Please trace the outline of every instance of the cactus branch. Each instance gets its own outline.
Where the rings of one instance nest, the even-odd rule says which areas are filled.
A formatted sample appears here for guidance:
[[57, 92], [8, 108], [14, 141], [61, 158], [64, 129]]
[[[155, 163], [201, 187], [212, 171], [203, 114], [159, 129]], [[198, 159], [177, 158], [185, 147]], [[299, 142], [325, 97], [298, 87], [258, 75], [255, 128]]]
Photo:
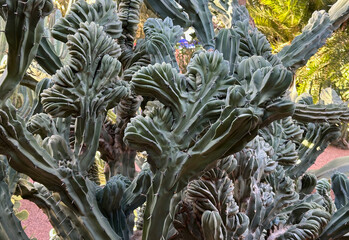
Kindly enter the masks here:
[[304, 28], [302, 33], [293, 40], [291, 44], [283, 48], [277, 55], [281, 60], [284, 66], [293, 70], [294, 71], [301, 67], [305, 65], [309, 58], [315, 54], [319, 48], [325, 44], [327, 38], [344, 22], [349, 18], [349, 2], [346, 0], [338, 0], [330, 9], [328, 13], [323, 10], [314, 12], [311, 18], [308, 23]]
[[8, 185], [5, 180], [6, 176], [6, 166], [4, 161], [0, 159], [0, 199], [1, 197], [0, 206], [0, 239], [7, 240], [15, 239], [22, 240], [29, 240], [29, 237], [25, 233], [18, 218], [16, 217], [13, 209], [13, 205], [11, 201], [11, 197], [12, 193], [10, 193]]
[[[11, 95], [15, 88], [21, 81], [26, 71], [36, 54], [43, 32], [44, 18], [49, 15], [53, 8], [53, 4], [51, 0], [36, 0], [18, 1], [4, 0], [0, 2], [2, 7], [7, 14], [2, 17], [6, 18], [6, 22], [5, 35], [9, 44], [8, 55], [8, 63], [6, 68], [0, 79], [0, 100], [3, 102]], [[18, 31], [14, 31], [14, 29], [19, 29]]]

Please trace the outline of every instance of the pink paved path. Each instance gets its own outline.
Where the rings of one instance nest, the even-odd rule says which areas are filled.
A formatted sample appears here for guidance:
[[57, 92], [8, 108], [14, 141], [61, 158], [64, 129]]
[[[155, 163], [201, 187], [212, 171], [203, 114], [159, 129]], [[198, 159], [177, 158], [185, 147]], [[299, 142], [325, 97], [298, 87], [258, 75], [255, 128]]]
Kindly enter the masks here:
[[315, 163], [308, 169], [311, 170], [315, 170], [320, 168], [332, 160], [340, 157], [349, 156], [349, 150], [345, 150], [333, 147], [334, 146], [328, 146], [322, 154], [320, 154]]
[[[46, 215], [34, 204], [26, 200], [22, 200], [21, 209], [27, 209], [30, 213], [28, 219], [22, 222], [23, 226], [27, 226], [25, 230], [29, 237], [35, 237], [39, 240], [49, 240], [49, 232], [52, 228], [50, 224]], [[349, 150], [344, 150], [329, 146], [318, 158], [315, 163], [310, 169], [316, 169], [320, 168], [328, 162], [336, 158], [344, 156], [349, 156]]]

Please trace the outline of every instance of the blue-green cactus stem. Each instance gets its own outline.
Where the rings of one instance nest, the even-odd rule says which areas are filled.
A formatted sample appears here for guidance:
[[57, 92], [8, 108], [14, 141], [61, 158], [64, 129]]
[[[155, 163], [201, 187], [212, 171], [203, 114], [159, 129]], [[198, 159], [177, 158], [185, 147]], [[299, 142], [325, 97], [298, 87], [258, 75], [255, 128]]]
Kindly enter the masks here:
[[175, 1], [171, 0], [146, 0], [144, 1], [149, 9], [154, 10], [152, 11], [156, 13], [163, 19], [167, 17], [173, 19], [174, 23], [175, 24], [180, 26], [184, 28], [188, 28], [191, 24], [190, 21], [187, 16], [183, 11], [183, 10]]
[[72, 220], [74, 215], [75, 214], [70, 213], [69, 218], [62, 203], [56, 202], [59, 200], [59, 196], [57, 194], [53, 195], [49, 190], [42, 185], [38, 183], [32, 184], [23, 179], [19, 182], [18, 189], [22, 198], [30, 201], [36, 204], [47, 215], [50, 222], [52, 226], [54, 226], [58, 236], [64, 239], [71, 240], [77, 239], [82, 235], [86, 235], [89, 233], [83, 232], [78, 232], [81, 228], [74, 225], [74, 222], [76, 225], [76, 221]]
[[60, 196], [62, 201], [75, 216], [72, 220], [76, 220], [75, 226], [79, 226], [83, 228], [78, 231], [85, 231], [87, 235], [86, 238], [92, 240], [96, 239], [119, 240], [123, 239], [118, 235], [117, 235], [107, 220], [97, 206], [98, 204], [95, 196], [96, 192], [96, 186], [94, 182], [85, 177], [71, 173], [70, 174], [68, 169], [68, 175], [62, 180], [63, 184], [66, 188], [66, 193], [61, 193]]
[[133, 210], [142, 205], [146, 199], [145, 194], [146, 194], [151, 183], [151, 171], [147, 166], [143, 166], [142, 170], [132, 182], [127, 177], [120, 175], [112, 176], [103, 188], [97, 190], [96, 195], [99, 209], [108, 220], [115, 232], [122, 237], [122, 239], [126, 240], [130, 239], [130, 234], [132, 231], [126, 222], [131, 213], [132, 214]]
[[119, 44], [121, 45], [125, 44], [127, 47], [132, 48], [133, 46], [134, 38], [137, 31], [138, 26], [140, 17], [140, 10], [143, 0], [120, 0], [118, 6], [118, 14], [119, 18], [122, 23], [122, 30], [123, 30], [122, 34], [119, 38]]
[[215, 36], [212, 19], [212, 15], [208, 7], [208, 0], [190, 0], [186, 1], [178, 1], [188, 15], [192, 25], [195, 30], [196, 35], [201, 43], [205, 49], [209, 50], [213, 50], [215, 46]]
[[55, 74], [57, 70], [61, 68], [63, 66], [61, 61], [52, 48], [49, 43], [47, 37], [43, 37], [40, 42], [37, 53], [35, 59], [38, 63], [47, 73], [51, 75]]
[[0, 79], [0, 99], [2, 102], [8, 98], [22, 79], [26, 71], [36, 54], [44, 29], [44, 18], [49, 15], [53, 8], [53, 4], [51, 0], [32, 0], [22, 1], [2, 0], [0, 3], [6, 14], [3, 16], [6, 20], [5, 34], [9, 45], [8, 50], [7, 68], [5, 70]]
[[145, 211], [144, 216], [145, 221], [143, 225], [143, 235], [142, 239], [145, 240], [157, 239], [161, 239], [167, 233], [163, 233], [164, 227], [164, 221], [166, 217], [169, 213], [169, 208], [172, 198], [175, 193], [175, 189], [171, 188], [173, 176], [166, 175], [166, 172], [162, 173], [160, 172], [155, 174], [153, 179], [152, 184], [147, 194], [147, 202]]
[[339, 239], [346, 239], [346, 236], [345, 236], [348, 232], [349, 212], [349, 203], [336, 211], [334, 215], [333, 215], [320, 236], [319, 236], [318, 240]]
[[348, 178], [345, 174], [337, 172], [338, 173], [333, 174], [331, 178], [332, 185], [332, 189], [335, 195], [335, 204], [337, 209], [339, 209], [348, 204], [349, 204], [349, 182]]
[[175, 22], [173, 23], [182, 26], [180, 27], [187, 28], [193, 26], [195, 30], [197, 36], [199, 40], [205, 49], [209, 49], [213, 50], [215, 45], [215, 37], [212, 20], [212, 15], [208, 7], [208, 0], [190, 0], [186, 1], [164, 0], [157, 1], [151, 0], [146, 0], [145, 2], [149, 8], [158, 14], [163, 19], [167, 17], [171, 18]]
[[302, 33], [294, 39], [290, 45], [284, 47], [277, 55], [281, 60], [284, 66], [291, 69], [295, 71], [306, 64], [310, 57], [314, 55], [318, 50], [321, 47], [326, 43], [326, 39], [344, 22], [349, 18], [349, 2], [346, 0], [338, 0], [330, 9], [328, 13], [323, 10], [314, 12], [308, 23], [304, 28]]
[[104, 28], [104, 32], [114, 39], [120, 38], [122, 31], [122, 25], [118, 18], [116, 11], [116, 3], [111, 0], [98, 0], [90, 5], [86, 1], [80, 0], [73, 4], [70, 10], [66, 16], [58, 21], [53, 27], [52, 32], [52, 36], [58, 40], [64, 42], [68, 42], [68, 35], [73, 34], [79, 29], [81, 23], [89, 23], [93, 22]]
[[116, 121], [115, 125], [110, 122], [105, 122], [102, 128], [101, 133], [99, 140], [99, 150], [101, 154], [102, 159], [107, 162], [108, 166], [106, 173], [107, 180], [113, 176], [117, 174], [121, 174], [130, 178], [133, 179], [135, 175], [135, 163], [136, 151], [130, 148], [123, 141], [123, 134], [126, 127], [131, 118], [135, 117], [138, 110], [143, 99], [141, 96], [132, 95], [120, 101], [116, 108]]
[[11, 194], [9, 190], [8, 185], [5, 181], [6, 173], [6, 165], [4, 161], [0, 160], [0, 200], [1, 198], [0, 205], [0, 239], [5, 240], [11, 240], [15, 239], [22, 240], [29, 240], [29, 237], [25, 233], [18, 218], [16, 217], [13, 209], [13, 205], [11, 201]]
[[[140, 115], [131, 120], [126, 129], [124, 138], [131, 147], [140, 150], [146, 150], [149, 155], [147, 160], [155, 174], [151, 189], [148, 193], [143, 234], [143, 238], [150, 239], [154, 237], [158, 239], [167, 235], [167, 227], [164, 223], [169, 211], [170, 200], [174, 194], [182, 190], [187, 184], [189, 180], [200, 176], [205, 169], [219, 159], [241, 150], [246, 144], [256, 136], [260, 126], [280, 117], [291, 114], [293, 110], [293, 104], [278, 98], [270, 108], [264, 106], [269, 104], [270, 99], [274, 99], [287, 89], [291, 81], [291, 74], [281, 66], [272, 67], [270, 63], [264, 62], [268, 67], [254, 72], [249, 68], [240, 67], [241, 84], [229, 74], [230, 69], [229, 64], [217, 50], [213, 52], [201, 52], [194, 57], [188, 66], [188, 70], [185, 76], [181, 76], [170, 64], [157, 64], [143, 68], [134, 75], [131, 83], [136, 93], [157, 98], [160, 102], [156, 101], [147, 107], [144, 116]], [[246, 66], [250, 63], [263, 64], [251, 57], [245, 61]], [[271, 83], [275, 87], [267, 88]]]
[[307, 169], [314, 163], [316, 159], [332, 141], [336, 140], [340, 135], [340, 131], [339, 127], [335, 125], [325, 124], [318, 124], [308, 123], [307, 128], [308, 130], [301, 144], [298, 149], [299, 161], [296, 165], [287, 170], [288, 174], [293, 178], [297, 178], [304, 174]]

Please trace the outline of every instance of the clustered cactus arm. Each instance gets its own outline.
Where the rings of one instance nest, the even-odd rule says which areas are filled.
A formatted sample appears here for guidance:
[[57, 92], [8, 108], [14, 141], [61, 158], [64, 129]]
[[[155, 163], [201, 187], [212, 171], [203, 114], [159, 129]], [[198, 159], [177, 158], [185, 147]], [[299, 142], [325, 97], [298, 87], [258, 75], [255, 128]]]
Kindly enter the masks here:
[[[49, 72], [56, 72], [52, 79], [38, 84], [36, 93], [40, 94], [42, 106], [35, 104], [35, 114], [26, 125], [10, 102], [3, 103], [0, 112], [0, 152], [8, 155], [12, 166], [45, 186], [20, 184], [22, 192], [45, 210], [61, 236], [66, 239], [128, 239], [131, 231], [126, 220], [135, 208], [147, 201], [144, 217], [143, 240], [167, 238], [172, 219], [178, 232], [173, 238], [214, 239], [234, 238], [258, 239], [274, 232], [273, 227], [285, 227], [283, 233], [276, 233], [277, 239], [303, 239], [339, 235], [345, 231], [327, 227], [321, 236], [324, 226], [346, 221], [347, 204], [329, 220], [334, 208], [327, 191], [310, 195], [316, 181], [314, 177], [303, 177], [299, 189], [297, 179], [320, 152], [317, 148], [327, 144], [335, 131], [325, 124], [323, 128], [308, 127], [305, 138], [316, 145], [314, 149], [295, 148], [301, 131], [289, 118], [269, 126], [270, 122], [293, 115], [294, 104], [282, 97], [292, 82], [292, 73], [283, 66], [279, 58], [271, 53], [270, 45], [264, 36], [248, 24], [249, 17], [246, 8], [239, 6], [237, 1], [228, 1], [232, 28], [222, 30], [215, 36], [207, 0], [176, 1], [172, 0], [147, 1], [160, 15], [169, 14], [184, 27], [194, 26], [199, 39], [208, 51], [198, 52], [191, 61], [185, 75], [180, 74], [174, 55], [174, 46], [182, 34], [182, 29], [167, 19], [163, 21], [152, 19], [145, 24], [145, 39], [133, 44], [141, 0], [118, 0], [118, 10], [113, 0], [98, 0], [92, 4], [80, 1], [73, 5], [70, 12], [53, 27], [52, 35], [67, 44], [71, 57], [69, 64], [55, 71], [60, 63], [43, 39], [41, 48], [53, 64]], [[98, 147], [107, 149], [102, 155], [114, 154], [112, 149], [116, 143], [122, 147], [121, 155], [131, 162], [136, 150], [147, 151], [151, 171], [145, 167], [133, 181], [119, 175], [110, 178], [105, 187], [99, 187], [87, 177]], [[328, 119], [333, 122], [347, 118], [345, 110], [327, 105], [327, 111], [320, 112], [312, 106], [306, 106], [304, 112], [295, 115], [305, 122], [317, 114], [321, 121]], [[117, 105], [117, 123], [112, 135], [101, 130], [107, 110]], [[336, 26], [347, 16], [347, 4], [341, 0], [329, 13], [330, 23]], [[141, 115], [135, 116], [142, 98], [136, 94], [151, 98]], [[22, 71], [14, 73], [18, 83], [35, 54], [31, 54]], [[295, 150], [300, 150], [300, 164], [295, 164]], [[33, 138], [36, 133], [43, 139], [42, 146]], [[266, 136], [272, 133], [279, 133], [285, 131], [279, 138]], [[175, 206], [182, 192], [183, 198], [175, 212]], [[270, 144], [255, 136], [262, 134]], [[46, 6], [42, 0], [38, 6]], [[119, 81], [119, 77], [131, 82]], [[326, 139], [323, 133], [331, 133]], [[267, 125], [267, 130], [258, 131]], [[36, 49], [40, 38], [36, 39]], [[273, 149], [279, 153], [273, 155]], [[104, 141], [104, 146], [97, 146]]]
[[[126, 130], [125, 139], [134, 149], [147, 150], [149, 156], [148, 160], [153, 170], [157, 172], [154, 179], [158, 181], [165, 176], [167, 180], [162, 183], [168, 185], [160, 187], [156, 185], [154, 180], [151, 193], [155, 193], [155, 198], [148, 198], [150, 204], [154, 200], [154, 204], [147, 205], [148, 213], [153, 212], [152, 218], [157, 220], [155, 211], [159, 211], [167, 207], [155, 207], [157, 202], [163, 205], [161, 196], [167, 198], [184, 187], [189, 179], [197, 177], [206, 167], [221, 157], [226, 156], [241, 149], [244, 145], [256, 135], [259, 126], [266, 124], [280, 117], [290, 115], [293, 110], [293, 105], [284, 100], [276, 98], [281, 93], [285, 91], [291, 82], [291, 74], [279, 65], [273, 66], [266, 60], [253, 57], [242, 61], [238, 70], [237, 79], [229, 75], [230, 66], [218, 52], [203, 52], [194, 57], [189, 65], [186, 76], [182, 76], [168, 64], [158, 64], [142, 69], [134, 75], [131, 83], [136, 93], [157, 98], [165, 106], [160, 109], [155, 108], [148, 112], [145, 117], [138, 116], [130, 122]], [[149, 224], [145, 222], [144, 236], [160, 236], [161, 225]], [[157, 192], [163, 188], [171, 191], [164, 193]], [[256, 70], [260, 67], [264, 67], [264, 71]], [[150, 230], [146, 229], [151, 225], [155, 228]], [[274, 85], [273, 89], [268, 88], [269, 84]], [[269, 105], [273, 98], [275, 102]], [[249, 68], [252, 64], [256, 68]], [[268, 105], [267, 109], [263, 110]]]
[[123, 77], [125, 81], [130, 81], [134, 73], [138, 71], [141, 67], [146, 66], [150, 63], [150, 60], [146, 48], [144, 39], [138, 39], [135, 46], [135, 41], [134, 41], [140, 17], [140, 10], [143, 0], [120, 0], [118, 7], [118, 14], [119, 18], [122, 23], [123, 32], [122, 33], [118, 40], [122, 50], [122, 54], [120, 58], [120, 62], [122, 63], [124, 72], [123, 73]]
[[136, 155], [136, 151], [124, 143], [123, 138], [125, 129], [127, 125], [131, 118], [135, 117], [138, 110], [143, 99], [141, 96], [132, 95], [121, 100], [115, 109], [116, 115], [116, 120], [115, 124], [106, 121], [102, 128], [100, 137], [99, 142], [99, 150], [101, 154], [101, 158], [108, 163], [105, 174], [107, 180], [113, 176], [117, 174], [121, 174], [130, 178], [133, 179], [135, 174], [135, 167], [134, 162]]
[[41, 39], [40, 44], [37, 51], [37, 55], [36, 55], [35, 59], [39, 64], [47, 73], [51, 75], [55, 74], [57, 70], [61, 68], [63, 66], [61, 61], [59, 57], [56, 54], [53, 49], [50, 45], [49, 41], [46, 36]]
[[122, 34], [119, 38], [119, 41], [120, 45], [125, 45], [130, 48], [134, 47], [133, 46], [134, 39], [138, 26], [140, 16], [140, 8], [143, 1], [144, 0], [119, 0], [118, 3], [118, 16], [120, 20], [122, 23], [122, 30], [123, 28]]
[[[192, 235], [192, 239], [210, 239], [209, 235], [215, 235], [214, 239], [230, 239], [231, 237], [238, 238], [244, 232], [247, 227], [247, 224], [235, 225], [235, 219], [238, 212], [238, 207], [235, 202], [233, 196], [233, 187], [232, 182], [228, 177], [231, 172], [236, 166], [236, 160], [233, 158], [227, 158], [220, 161], [215, 168], [205, 173], [199, 180], [195, 180], [189, 183], [186, 193], [185, 199], [180, 203], [175, 216], [174, 225], [179, 232], [180, 239], [186, 239], [185, 236]], [[182, 220], [186, 220], [192, 222], [192, 224], [183, 224]], [[186, 219], [186, 217], [192, 215], [192, 219]], [[198, 224], [195, 230], [195, 221]], [[192, 209], [187, 206], [192, 204]], [[243, 229], [236, 230], [241, 227]], [[233, 229], [236, 231], [231, 231]]]
[[163, 18], [169, 17], [169, 18], [173, 19], [174, 23], [179, 25], [184, 28], [189, 28], [187, 27], [193, 26], [195, 30], [197, 36], [199, 40], [205, 49], [214, 49], [214, 37], [215, 37], [212, 20], [212, 15], [208, 7], [208, 0], [191, 0], [187, 1], [163, 0], [159, 1], [147, 0], [145, 1], [147, 6]]
[[63, 66], [63, 62], [67, 52], [64, 44], [56, 39], [52, 39], [51, 30], [56, 23], [62, 18], [62, 14], [60, 10], [55, 9], [50, 16], [45, 22], [45, 30], [39, 46], [35, 60], [49, 75], [53, 75]]
[[295, 191], [295, 186], [293, 182], [289, 177], [285, 176], [284, 170], [280, 167], [279, 167], [268, 176], [266, 182], [252, 182], [253, 189], [251, 193], [251, 198], [248, 202], [246, 213], [250, 220], [249, 228], [246, 234], [247, 239], [257, 239], [265, 234], [264, 230], [270, 229], [272, 223], [279, 213], [282, 209], [294, 203], [298, 200], [298, 195]]
[[328, 122], [333, 124], [337, 124], [349, 122], [349, 110], [348, 105], [343, 102], [334, 90], [330, 88], [326, 88], [321, 91], [319, 102], [318, 104], [314, 104], [311, 94], [304, 93], [296, 98], [296, 109], [293, 118], [300, 122], [310, 122], [317, 123]]
[[301, 141], [303, 133], [299, 126], [294, 123], [291, 117], [286, 118], [272, 123], [268, 126], [263, 128], [259, 131], [260, 135], [269, 143], [276, 153], [272, 156], [274, 160], [285, 167], [292, 166], [297, 163], [298, 155], [296, 143], [302, 142]]
[[117, 235], [96, 206], [97, 202], [95, 198], [95, 186], [89, 179], [85, 177], [94, 160], [94, 156], [97, 149], [101, 125], [106, 115], [106, 110], [116, 105], [119, 100], [129, 94], [129, 90], [125, 84], [116, 80], [122, 64], [116, 59], [120, 54], [120, 48], [96, 23], [83, 23], [75, 34], [67, 37], [71, 58], [69, 65], [61, 68], [53, 78], [53, 85], [42, 93], [43, 109], [55, 118], [60, 117], [69, 119], [71, 115], [76, 118], [75, 132], [74, 151], [70, 149], [68, 138], [65, 134], [62, 135], [57, 126], [52, 126], [53, 121], [48, 121], [47, 127], [41, 128], [36, 127], [44, 138], [43, 148], [38, 144], [33, 136], [26, 128], [23, 121], [17, 115], [13, 106], [8, 102], [3, 105], [1, 111], [1, 152], [9, 156], [11, 165], [18, 170], [25, 173], [33, 179], [44, 184], [50, 190], [58, 192], [61, 200], [69, 210], [67, 214], [73, 226], [79, 229], [79, 233], [88, 239], [120, 239]]
[[348, 187], [349, 181], [347, 176], [341, 173], [336, 173], [331, 177], [332, 183], [332, 189], [335, 194], [335, 202], [337, 210], [332, 216], [329, 222], [319, 238], [320, 240], [331, 239], [346, 239], [347, 236], [345, 236], [348, 232], [347, 226], [349, 221], [349, 191]]
[[[109, 37], [103, 32], [102, 28], [94, 23], [89, 24], [85, 23], [79, 28], [79, 32], [72, 36], [68, 37], [68, 45], [72, 55], [71, 66], [66, 66], [59, 70], [53, 78], [54, 84], [51, 88], [45, 90], [42, 94], [42, 102], [45, 111], [55, 117], [67, 117], [71, 115], [76, 117], [76, 130], [74, 154], [78, 161], [78, 165], [82, 172], [88, 170], [94, 160], [94, 155], [98, 147], [101, 126], [105, 116], [105, 111], [110, 108], [122, 98], [128, 95], [128, 90], [126, 85], [119, 81], [114, 81], [121, 68], [121, 64], [117, 59], [120, 54], [120, 47]], [[90, 56], [86, 55], [93, 50], [95, 53]], [[90, 146], [86, 149], [81, 146]]]
[[292, 168], [288, 169], [288, 173], [292, 178], [296, 178], [301, 176], [311, 165], [313, 165], [316, 159], [325, 149], [330, 143], [337, 139], [340, 135], [340, 130], [337, 125], [323, 124], [317, 124], [309, 123], [305, 126], [307, 126], [307, 131], [299, 148], [297, 149], [299, 157], [299, 162], [295, 165]]
[[232, 29], [221, 29], [217, 35], [216, 38], [215, 44], [216, 49], [222, 53], [225, 60], [229, 61], [230, 65], [230, 73], [234, 73], [235, 68], [238, 60], [238, 56], [235, 52], [239, 52], [240, 44], [240, 35], [235, 31]]
[[345, 235], [349, 232], [347, 227], [349, 219], [349, 206], [348, 204], [336, 211], [334, 215], [333, 215], [320, 236], [319, 237], [320, 240], [335, 239], [345, 239]]
[[98, 190], [96, 194], [98, 205], [102, 212], [105, 217], [107, 218], [115, 232], [124, 239], [128, 240], [131, 232], [132, 232], [132, 227], [130, 230], [127, 224], [127, 220], [128, 216], [132, 213], [134, 209], [140, 206], [145, 202], [146, 198], [146, 193], [151, 183], [151, 173], [148, 167], [144, 167], [137, 177], [131, 182], [127, 177], [120, 175], [114, 176], [107, 182], [106, 186]]
[[342, 104], [343, 105], [337, 105], [333, 104], [325, 105], [320, 104], [314, 105], [308, 105], [300, 104], [296, 106], [295, 113], [293, 117], [296, 120], [302, 122], [328, 122], [332, 123], [349, 122], [349, 108], [346, 106]]
[[172, 21], [170, 18], [166, 18], [164, 21], [157, 19], [149, 19], [145, 22], [144, 26], [145, 40], [145, 46], [150, 58], [152, 64], [159, 63], [170, 63], [173, 68], [179, 69], [175, 56], [175, 51], [174, 46], [180, 39], [183, 34], [182, 28], [178, 26], [174, 26]]
[[104, 32], [114, 39], [116, 39], [120, 37], [122, 33], [122, 24], [118, 17], [116, 13], [116, 4], [111, 0], [99, 0], [92, 4], [89, 4], [83, 0], [79, 0], [77, 3], [73, 4], [71, 8], [69, 13], [65, 17], [60, 19], [54, 26], [52, 30], [52, 36], [57, 39], [63, 42], [68, 42], [68, 35], [73, 34], [80, 28], [80, 24], [86, 22], [90, 23], [93, 22], [98, 25], [103, 27]]
[[210, 50], [214, 49], [214, 44], [215, 46], [214, 40], [215, 36], [213, 24], [212, 19], [212, 15], [208, 7], [208, 0], [198, 0], [180, 1], [176, 1], [182, 6], [184, 10], [187, 14], [192, 26], [195, 30], [196, 35], [199, 40], [205, 49]]
[[171, 0], [162, 0], [158, 1], [154, 0], [145, 0], [145, 2], [148, 8], [153, 10], [153, 12], [157, 13], [160, 17], [164, 19], [167, 17], [173, 19], [174, 23], [175, 24], [185, 28], [190, 27], [191, 23], [186, 14], [184, 13], [182, 8], [175, 1]]
[[264, 141], [261, 137], [257, 137], [246, 145], [245, 148], [238, 152], [233, 155], [237, 162], [237, 166], [229, 177], [233, 180], [234, 186], [234, 197], [241, 211], [245, 211], [247, 207], [247, 201], [251, 194], [252, 188], [255, 188], [255, 182], [260, 181], [262, 177], [265, 173], [269, 173], [275, 170], [277, 164], [272, 158], [274, 152], [270, 145]]
[[[94, 160], [94, 156], [97, 149], [101, 126], [106, 114], [106, 110], [110, 108], [118, 102], [122, 97], [127, 96], [129, 92], [125, 84], [119, 81], [115, 81], [120, 70], [121, 65], [117, 58], [120, 54], [120, 48], [113, 40], [104, 33], [101, 27], [93, 23], [86, 23], [81, 25], [78, 32], [72, 36], [68, 36], [68, 45], [72, 55], [70, 66], [66, 66], [59, 70], [53, 78], [54, 85], [42, 93], [42, 101], [44, 109], [54, 117], [66, 117], [71, 116], [76, 117], [75, 124], [75, 132], [74, 151], [70, 152], [69, 146], [64, 149], [68, 154], [68, 158], [60, 159], [65, 162], [62, 166], [64, 169], [66, 185], [69, 188], [67, 197], [73, 199], [72, 204], [77, 207], [77, 215], [90, 212], [89, 218], [82, 218], [82, 222], [88, 228], [96, 228], [94, 225], [101, 214], [98, 209], [92, 207], [98, 203], [94, 196], [94, 187], [88, 179], [84, 179], [79, 175], [71, 175], [70, 171], [75, 169], [84, 174], [90, 167]], [[98, 225], [101, 229], [90, 230], [91, 238], [104, 235], [108, 239], [119, 239], [108, 223]], [[69, 199], [61, 195], [62, 201], [66, 203]], [[65, 102], [72, 102], [67, 106]], [[104, 227], [104, 234], [100, 232]], [[58, 137], [54, 134], [53, 139]], [[91, 52], [91, 56], [86, 55]], [[85, 208], [89, 206], [89, 210]]]
[[[75, 227], [80, 227], [85, 231], [86, 237], [95, 238], [92, 236], [102, 236], [113, 239], [116, 238], [115, 233], [108, 229], [108, 225], [104, 225], [103, 229], [98, 229], [89, 222], [98, 220], [91, 218], [91, 211], [98, 216], [99, 212], [92, 208], [94, 198], [93, 191], [86, 189], [91, 189], [91, 184], [88, 179], [84, 179], [80, 176], [70, 176], [68, 167], [60, 164], [69, 160], [71, 156], [65, 141], [60, 135], [54, 135], [47, 139], [47, 151], [38, 144], [32, 134], [25, 130], [25, 126], [21, 119], [15, 118], [16, 114], [13, 106], [2, 107], [2, 134], [7, 134], [2, 136], [1, 152], [9, 156], [11, 166], [21, 172], [25, 173], [33, 179], [46, 185], [49, 189], [60, 193], [62, 201], [66, 205], [70, 207], [71, 214], [76, 217], [71, 218], [72, 221], [77, 220], [74, 224]], [[78, 215], [89, 214], [90, 218], [79, 218]], [[4, 110], [8, 110], [10, 114], [6, 114]], [[90, 228], [94, 229], [92, 232]]]
[[335, 204], [337, 209], [339, 209], [343, 207], [349, 203], [349, 182], [348, 178], [345, 174], [341, 173], [337, 172], [339, 173], [336, 173], [331, 176], [332, 188], [335, 195]]
[[325, 227], [328, 223], [330, 218], [330, 214], [325, 211], [321, 209], [315, 209], [310, 209], [303, 214], [302, 220], [298, 223], [293, 225], [284, 233], [276, 237], [277, 240], [286, 240], [290, 239], [294, 240], [299, 239], [317, 239], [319, 236], [319, 232], [322, 232]]
[[[0, 79], [0, 99], [2, 103], [9, 97], [10, 97], [15, 88], [21, 81], [26, 71], [36, 54], [42, 36], [44, 25], [44, 18], [49, 15], [53, 8], [53, 3], [49, 0], [36, 0], [20, 1], [0, 0], [2, 16], [6, 21], [5, 34], [9, 45], [8, 52], [7, 67]], [[18, 31], [14, 31], [14, 29], [21, 29]]]
[[333, 200], [331, 194], [331, 184], [329, 183], [329, 179], [325, 178], [320, 178], [322, 179], [318, 179], [316, 185], [316, 189], [317, 193], [323, 197], [324, 203], [323, 205], [330, 214], [334, 214], [335, 213], [337, 209], [336, 208]]
[[16, 109], [8, 102], [3, 105], [0, 112], [1, 116], [1, 124], [0, 128], [1, 132], [1, 153], [6, 155], [9, 157], [10, 165], [18, 171], [32, 177], [32, 179], [41, 182], [45, 182], [46, 186], [53, 190], [59, 191], [60, 189], [61, 182], [55, 169], [57, 165], [54, 160], [47, 151], [43, 149], [36, 141], [32, 134], [27, 130], [23, 120], [18, 116], [16, 116]]
[[[322, 95], [324, 99], [318, 104], [313, 104], [313, 98], [307, 94], [303, 94], [296, 99], [296, 109], [293, 118], [299, 122], [304, 124], [306, 130], [302, 141], [297, 150], [299, 154], [299, 158], [300, 162], [296, 165], [288, 170], [291, 177], [299, 177], [312, 165], [320, 154], [330, 143], [339, 138], [340, 134], [340, 122], [348, 122], [347, 116], [348, 114], [348, 108], [345, 104], [339, 103], [337, 98], [337, 101], [333, 92], [329, 93], [329, 90], [325, 90]], [[337, 104], [334, 104], [336, 100]]]
[[291, 44], [285, 47], [277, 54], [280, 59], [285, 67], [295, 70], [305, 65], [309, 58], [315, 54], [319, 48], [325, 44], [327, 38], [344, 22], [349, 18], [349, 2], [346, 0], [339, 0], [331, 7], [328, 13], [323, 10], [314, 12], [311, 18], [308, 23], [304, 28], [302, 34], [298, 36], [293, 40]]

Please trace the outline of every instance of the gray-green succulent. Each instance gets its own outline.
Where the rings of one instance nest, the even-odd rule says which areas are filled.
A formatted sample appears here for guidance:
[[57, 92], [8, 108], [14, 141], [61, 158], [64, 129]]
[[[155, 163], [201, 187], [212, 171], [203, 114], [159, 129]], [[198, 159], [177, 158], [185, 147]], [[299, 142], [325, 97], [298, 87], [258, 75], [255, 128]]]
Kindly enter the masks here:
[[[311, 96], [301, 96], [295, 104], [288, 98], [288, 90], [293, 80], [293, 71], [309, 59], [336, 28], [349, 17], [349, 2], [340, 0], [328, 12], [316, 12], [304, 32], [278, 54], [273, 54], [266, 37], [250, 24], [247, 9], [236, 0], [220, 1], [196, 0], [179, 1], [175, 0], [145, 1], [146, 5], [163, 19], [149, 19], [144, 25], [145, 38], [136, 40], [135, 36], [139, 19], [141, 0], [97, 0], [91, 4], [81, 0], [73, 4], [66, 16], [58, 20], [51, 29], [44, 29], [44, 18], [51, 13], [53, 5], [52, 0], [2, 0], [0, 15], [6, 22], [5, 34], [8, 42], [8, 64], [0, 80], [0, 153], [4, 155], [0, 162], [0, 192], [4, 200], [1, 205], [0, 230], [1, 239], [28, 239], [13, 212], [10, 196], [15, 193], [37, 204], [45, 213], [61, 239], [131, 239], [134, 225], [134, 209], [142, 207], [138, 225], [144, 240], [177, 239], [339, 239], [348, 232], [343, 226], [348, 220], [348, 183], [343, 175], [335, 174], [332, 178], [332, 187], [337, 198], [334, 203], [330, 196], [330, 183], [325, 179], [317, 180], [316, 176], [306, 172], [326, 146], [340, 134], [339, 123], [349, 121], [348, 108], [340, 105], [313, 104]], [[37, 99], [17, 109], [9, 99], [18, 84], [24, 85], [26, 71], [34, 58], [50, 77], [31, 85]], [[174, 47], [188, 27], [193, 27], [199, 40], [204, 48], [194, 54], [184, 75], [180, 71], [176, 60]], [[227, 28], [215, 33], [210, 9], [222, 13]], [[106, 185], [100, 185], [95, 158], [97, 150], [105, 163]], [[140, 171], [135, 171], [136, 158], [145, 150], [147, 158]], [[61, 46], [65, 45], [70, 56], [62, 59], [50, 39]], [[47, 31], [50, 37], [42, 35]]]

